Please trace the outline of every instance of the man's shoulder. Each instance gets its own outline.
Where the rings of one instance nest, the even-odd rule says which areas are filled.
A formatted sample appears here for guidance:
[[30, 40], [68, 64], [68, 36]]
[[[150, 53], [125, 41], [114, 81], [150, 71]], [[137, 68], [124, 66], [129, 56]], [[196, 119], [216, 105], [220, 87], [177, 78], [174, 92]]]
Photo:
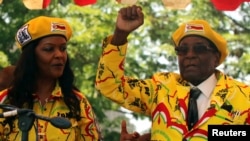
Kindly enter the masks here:
[[230, 81], [231, 83], [231, 84], [236, 86], [240, 88], [245, 88], [241, 90], [244, 91], [250, 91], [250, 84], [248, 84], [245, 82], [244, 82], [241, 80], [236, 79], [231, 76], [228, 75], [223, 73], [224, 72], [220, 72], [220, 77], [225, 79], [227, 81], [226, 84], [227, 82], [230, 86]]
[[180, 84], [184, 86], [188, 86], [189, 85], [187, 81], [183, 79], [179, 73], [173, 72], [156, 72], [154, 75], [154, 79], [156, 79], [164, 81], [171, 81], [172, 83], [176, 83]]

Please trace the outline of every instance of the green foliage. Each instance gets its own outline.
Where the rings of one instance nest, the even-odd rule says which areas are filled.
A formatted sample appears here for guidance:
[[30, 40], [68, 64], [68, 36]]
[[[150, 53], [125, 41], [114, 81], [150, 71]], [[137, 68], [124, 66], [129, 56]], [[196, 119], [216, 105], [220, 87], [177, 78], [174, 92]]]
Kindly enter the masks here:
[[1, 69], [5, 67], [10, 65], [9, 61], [8, 60], [8, 56], [4, 53], [1, 51], [0, 52], [0, 62], [1, 66], [0, 67]]
[[[0, 59], [0, 67], [15, 64], [21, 51], [15, 45], [15, 33], [25, 22], [32, 18], [40, 15], [55, 16], [64, 18], [71, 24], [73, 31], [73, 35], [68, 45], [68, 51], [72, 67], [75, 74], [77, 87], [88, 97], [95, 111], [102, 128], [105, 140], [119, 140], [120, 123], [121, 119], [125, 119], [124, 114], [109, 122], [109, 115], [105, 114], [109, 109], [117, 112], [121, 112], [118, 105], [101, 96], [94, 88], [94, 83], [98, 61], [101, 51], [102, 39], [108, 35], [112, 34], [114, 28], [118, 10], [125, 5], [118, 4], [113, 0], [99, 0], [96, 4], [82, 7], [74, 5], [73, 1], [61, 0], [52, 1], [50, 6], [43, 10], [30, 10], [25, 7], [21, 0], [4, 0], [0, 7]], [[171, 35], [180, 24], [191, 19], [205, 19], [228, 40], [228, 46], [230, 51], [230, 55], [222, 66], [223, 70], [230, 75], [249, 84], [249, 77], [250, 69], [249, 65], [250, 55], [250, 17], [249, 4], [243, 4], [238, 10], [240, 16], [231, 16], [231, 13], [216, 10], [209, 0], [192, 0], [192, 2], [186, 9], [180, 10], [175, 10], [164, 7], [163, 3], [159, 0], [138, 0], [138, 5], [142, 6], [145, 17], [144, 25], [129, 36], [129, 46], [126, 61], [126, 74], [140, 78], [145, 78], [150, 77], [155, 71], [178, 71], [176, 56], [173, 47], [174, 46], [171, 39]], [[138, 118], [143, 116], [139, 114], [133, 113], [134, 116]]]

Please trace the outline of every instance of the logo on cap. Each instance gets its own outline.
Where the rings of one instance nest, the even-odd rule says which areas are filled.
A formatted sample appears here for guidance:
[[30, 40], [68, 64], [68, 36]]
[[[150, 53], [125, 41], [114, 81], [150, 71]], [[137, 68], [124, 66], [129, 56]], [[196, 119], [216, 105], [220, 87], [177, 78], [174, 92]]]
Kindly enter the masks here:
[[64, 24], [58, 23], [51, 23], [51, 32], [66, 32], [66, 26]]
[[185, 32], [204, 32], [204, 28], [202, 24], [186, 24]]
[[28, 25], [26, 25], [24, 26], [18, 30], [17, 34], [17, 38], [18, 42], [22, 45], [26, 42], [30, 41], [32, 39], [31, 36], [28, 31]]

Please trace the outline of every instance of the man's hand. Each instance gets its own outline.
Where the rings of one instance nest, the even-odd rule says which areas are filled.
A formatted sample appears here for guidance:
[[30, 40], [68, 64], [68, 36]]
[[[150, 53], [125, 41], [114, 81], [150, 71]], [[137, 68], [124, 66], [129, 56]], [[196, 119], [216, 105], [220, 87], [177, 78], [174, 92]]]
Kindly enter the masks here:
[[116, 28], [121, 31], [123, 31], [129, 33], [131, 32], [140, 26], [144, 23], [144, 15], [143, 15], [141, 7], [134, 5], [132, 6], [127, 7], [120, 9], [120, 10], [118, 14], [116, 25]]
[[138, 141], [136, 140], [140, 137], [139, 133], [135, 132], [130, 134], [127, 132], [126, 123], [126, 122], [124, 119], [121, 124], [121, 130], [120, 141]]
[[111, 42], [111, 44], [116, 45], [121, 45], [127, 42], [127, 36], [133, 31], [139, 27], [144, 23], [144, 15], [142, 12], [142, 8], [138, 6], [134, 5], [133, 6], [125, 7], [126, 8], [121, 8], [118, 14], [117, 20], [116, 22], [116, 26], [113, 38]]

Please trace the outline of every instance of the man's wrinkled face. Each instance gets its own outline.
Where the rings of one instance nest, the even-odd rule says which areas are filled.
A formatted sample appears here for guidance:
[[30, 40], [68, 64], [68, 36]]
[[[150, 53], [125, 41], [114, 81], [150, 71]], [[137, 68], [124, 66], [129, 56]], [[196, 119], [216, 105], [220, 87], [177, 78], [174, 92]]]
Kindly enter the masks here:
[[202, 37], [196, 36], [187, 36], [182, 39], [179, 45], [175, 48], [178, 58], [179, 67], [181, 76], [186, 80], [190, 82], [194, 85], [198, 85], [199, 84], [206, 79], [212, 74], [219, 63], [220, 56], [219, 52], [216, 51], [216, 49], [212, 48], [208, 40]]

